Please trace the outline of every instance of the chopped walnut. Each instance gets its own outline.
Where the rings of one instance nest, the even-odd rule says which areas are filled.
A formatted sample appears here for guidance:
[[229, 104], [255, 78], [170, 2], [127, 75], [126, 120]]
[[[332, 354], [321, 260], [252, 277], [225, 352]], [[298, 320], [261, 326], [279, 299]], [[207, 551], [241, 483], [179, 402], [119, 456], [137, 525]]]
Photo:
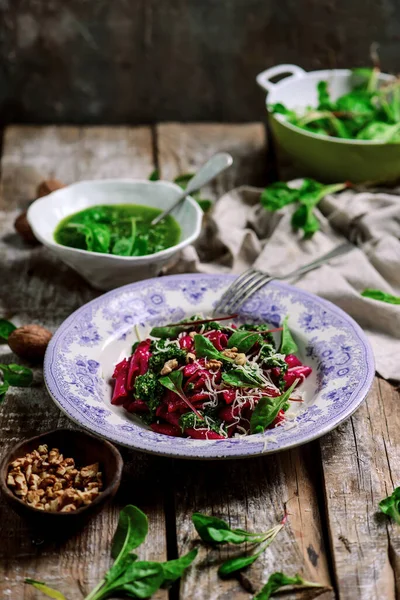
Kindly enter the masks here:
[[197, 334], [195, 331], [191, 331], [188, 335], [193, 339]]
[[218, 360], [215, 359], [211, 359], [205, 363], [205, 367], [210, 370], [216, 370], [220, 368], [222, 366], [222, 362]]
[[232, 347], [234, 348], [227, 349], [222, 352], [222, 354], [228, 358], [235, 359], [238, 353], [237, 349], [236, 347]]
[[99, 470], [99, 463], [90, 464], [78, 470], [73, 458], [65, 458], [56, 447], [48, 451], [47, 445], [42, 445], [37, 449], [23, 457], [14, 460], [9, 466], [7, 477], [7, 485], [16, 495], [30, 506], [40, 510], [56, 512], [71, 512], [82, 506], [90, 504], [99, 494], [102, 488], [102, 474]]
[[234, 360], [235, 364], [240, 365], [244, 365], [247, 361], [246, 355], [243, 353], [239, 353], [235, 356]]
[[190, 352], [188, 352], [186, 356], [186, 363], [191, 363], [195, 361], [196, 359], [196, 355], [194, 353]]
[[171, 359], [167, 361], [166, 361], [160, 373], [163, 376], [169, 374], [179, 366], [177, 359]]

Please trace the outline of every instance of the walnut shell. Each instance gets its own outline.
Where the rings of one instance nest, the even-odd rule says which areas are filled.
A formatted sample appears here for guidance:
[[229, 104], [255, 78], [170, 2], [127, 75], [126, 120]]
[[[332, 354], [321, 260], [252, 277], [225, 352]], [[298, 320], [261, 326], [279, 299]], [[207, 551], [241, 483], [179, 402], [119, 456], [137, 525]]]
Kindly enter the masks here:
[[12, 351], [20, 357], [30, 361], [39, 361], [43, 359], [47, 346], [52, 336], [52, 333], [42, 326], [31, 324], [16, 328], [8, 337], [8, 344]]
[[37, 190], [37, 198], [39, 198], [47, 195], [61, 188], [65, 187], [65, 185], [60, 181], [56, 179], [49, 179], [43, 181], [38, 185]]
[[34, 234], [28, 222], [27, 217], [27, 212], [25, 211], [19, 215], [16, 219], [14, 223], [14, 227], [17, 233], [27, 242], [31, 244], [35, 244], [39, 243]]

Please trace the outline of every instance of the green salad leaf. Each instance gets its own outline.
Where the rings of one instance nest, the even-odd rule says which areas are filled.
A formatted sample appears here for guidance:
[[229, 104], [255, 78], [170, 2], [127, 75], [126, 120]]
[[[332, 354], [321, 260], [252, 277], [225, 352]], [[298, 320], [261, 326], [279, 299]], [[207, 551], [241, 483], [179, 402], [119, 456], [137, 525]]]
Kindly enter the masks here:
[[375, 300], [384, 302], [392, 304], [400, 304], [400, 297], [375, 289], [366, 289], [360, 294], [364, 297], [370, 298]]
[[289, 399], [291, 394], [296, 387], [297, 381], [295, 381], [282, 395], [275, 397], [262, 397], [258, 402], [251, 416], [250, 423], [250, 430], [252, 434], [263, 433], [268, 426], [275, 420], [280, 410], [284, 408]]
[[14, 324], [9, 321], [5, 319], [0, 319], [0, 341], [3, 340], [7, 341], [9, 336], [16, 328]]
[[258, 342], [261, 342], [263, 338], [262, 338], [260, 334], [252, 332], [240, 330], [236, 330], [229, 339], [228, 344], [228, 348], [236, 347], [239, 353], [246, 353], [250, 351], [253, 346]]
[[0, 403], [2, 403], [8, 390], [10, 386], [8, 382], [6, 381], [5, 381], [1, 384], [0, 385]]
[[28, 387], [32, 384], [33, 380], [33, 374], [32, 370], [27, 367], [11, 363], [7, 365], [5, 364], [0, 364], [0, 369], [3, 375], [4, 381], [8, 383], [10, 386], [21, 387]]
[[298, 351], [298, 347], [296, 343], [293, 338], [288, 325], [289, 315], [287, 315], [284, 319], [282, 323], [282, 329], [281, 342], [279, 352], [284, 355], [294, 354]]
[[271, 574], [267, 582], [259, 592], [254, 596], [253, 600], [269, 600], [271, 596], [285, 586], [292, 585], [307, 587], [321, 588], [326, 587], [322, 584], [306, 581], [298, 573], [293, 577], [288, 576], [280, 572], [276, 572]]
[[197, 556], [198, 552], [198, 549], [194, 549], [177, 559], [172, 560], [162, 563], [164, 579], [163, 582], [163, 586], [167, 586], [173, 583], [183, 575], [186, 569], [190, 566]]
[[253, 388], [263, 387], [266, 383], [259, 377], [257, 372], [249, 368], [245, 368], [241, 369], [237, 368], [238, 369], [232, 369], [228, 372], [224, 372], [222, 375], [222, 379], [226, 384], [234, 387]]
[[158, 169], [154, 169], [149, 176], [149, 181], [158, 181], [160, 178], [160, 174]]
[[385, 514], [391, 517], [396, 523], [400, 525], [400, 487], [397, 487], [390, 496], [380, 501], [379, 506], [380, 510]]

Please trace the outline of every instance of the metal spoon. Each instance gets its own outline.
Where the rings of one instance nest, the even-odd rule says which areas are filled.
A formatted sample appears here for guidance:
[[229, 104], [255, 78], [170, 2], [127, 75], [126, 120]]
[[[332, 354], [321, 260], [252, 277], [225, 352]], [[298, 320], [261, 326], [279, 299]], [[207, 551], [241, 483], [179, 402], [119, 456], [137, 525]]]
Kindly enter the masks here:
[[232, 165], [233, 159], [231, 155], [225, 152], [221, 152], [214, 155], [201, 167], [189, 182], [186, 188], [178, 198], [174, 204], [151, 221], [152, 226], [156, 225], [175, 209], [183, 203], [187, 196], [197, 191], [212, 180], [223, 171]]

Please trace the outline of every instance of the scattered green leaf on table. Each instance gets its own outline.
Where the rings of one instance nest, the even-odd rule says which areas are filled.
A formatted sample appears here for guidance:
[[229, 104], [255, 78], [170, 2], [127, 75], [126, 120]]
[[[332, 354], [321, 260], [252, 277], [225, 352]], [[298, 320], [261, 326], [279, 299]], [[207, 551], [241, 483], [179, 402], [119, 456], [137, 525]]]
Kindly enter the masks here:
[[391, 517], [396, 523], [400, 525], [400, 487], [397, 487], [390, 496], [384, 499], [379, 502], [379, 507], [382, 512], [387, 515]]
[[29, 578], [25, 578], [24, 583], [31, 585], [40, 591], [48, 597], [57, 600], [66, 600], [66, 597], [60, 592], [48, 586], [44, 583]]
[[392, 304], [400, 304], [400, 297], [382, 291], [377, 289], [366, 289], [360, 294], [364, 297]]
[[250, 418], [250, 430], [252, 434], [263, 433], [268, 426], [275, 420], [279, 412], [289, 400], [290, 396], [297, 384], [296, 380], [281, 396], [271, 397], [263, 396], [258, 402]]
[[2, 403], [9, 388], [10, 387], [8, 382], [6, 381], [5, 381], [1, 384], [0, 385], [0, 403]]
[[163, 585], [167, 586], [171, 584], [181, 577], [186, 569], [190, 566], [195, 559], [198, 553], [198, 549], [194, 549], [186, 554], [176, 559], [168, 561], [162, 564], [164, 575]]
[[164, 580], [164, 573], [162, 564], [150, 561], [136, 561], [131, 563], [117, 579], [107, 584], [98, 599], [108, 597], [110, 592], [119, 593], [124, 593], [135, 598], [148, 598], [160, 588]]
[[150, 180], [148, 181], [156, 181], [160, 179], [160, 174], [158, 169], [154, 169], [150, 175], [148, 179]]
[[0, 364], [0, 370], [2, 371], [4, 382], [7, 382], [10, 386], [21, 387], [28, 387], [32, 384], [33, 380], [33, 374], [32, 370], [27, 367], [11, 363], [7, 365], [5, 364]]
[[146, 515], [138, 508], [132, 505], [128, 505], [120, 511], [118, 525], [112, 541], [111, 555], [115, 560], [124, 556], [132, 550], [136, 548], [143, 543], [146, 538], [148, 531], [148, 520]]
[[233, 573], [248, 567], [255, 562], [261, 553], [262, 552], [254, 554], [247, 556], [238, 556], [227, 560], [219, 567], [218, 572], [219, 576], [223, 577], [227, 577]]
[[16, 328], [14, 324], [9, 321], [5, 319], [0, 319], [0, 340], [5, 340], [6, 342], [9, 336]]
[[327, 587], [322, 584], [307, 581], [297, 574], [293, 577], [290, 577], [280, 572], [274, 572], [269, 578], [267, 582], [261, 590], [254, 596], [253, 600], [269, 600], [271, 596], [285, 586], [292, 585], [297, 585], [309, 588], [309, 587], [320, 588]]

